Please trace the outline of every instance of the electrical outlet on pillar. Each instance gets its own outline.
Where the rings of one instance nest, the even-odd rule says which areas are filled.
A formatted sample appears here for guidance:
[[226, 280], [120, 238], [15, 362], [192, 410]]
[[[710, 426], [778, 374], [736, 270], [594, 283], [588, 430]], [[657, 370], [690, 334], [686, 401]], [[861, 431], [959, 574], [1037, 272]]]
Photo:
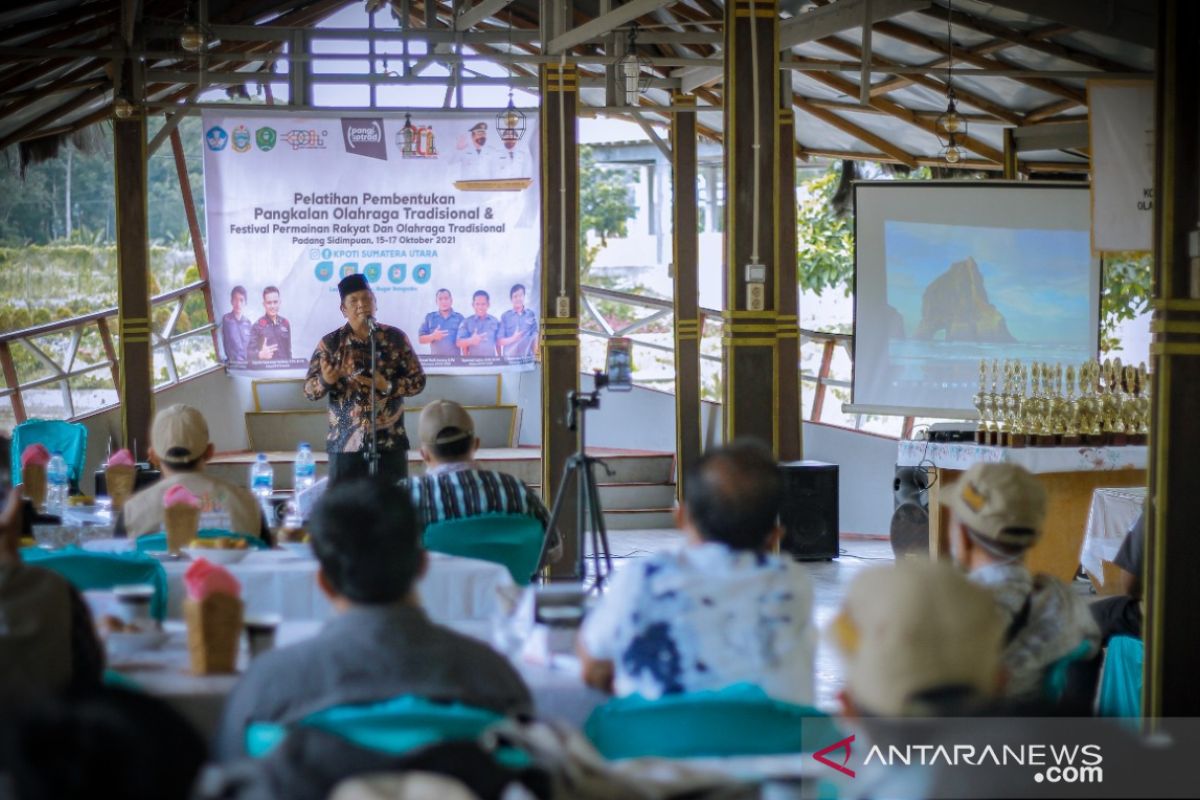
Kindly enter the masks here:
[[761, 282], [751, 282], [747, 284], [746, 299], [747, 311], [763, 311], [765, 308], [765, 283]]
[[570, 297], [563, 295], [556, 298], [556, 311], [555, 316], [558, 318], [566, 318], [570, 317]]

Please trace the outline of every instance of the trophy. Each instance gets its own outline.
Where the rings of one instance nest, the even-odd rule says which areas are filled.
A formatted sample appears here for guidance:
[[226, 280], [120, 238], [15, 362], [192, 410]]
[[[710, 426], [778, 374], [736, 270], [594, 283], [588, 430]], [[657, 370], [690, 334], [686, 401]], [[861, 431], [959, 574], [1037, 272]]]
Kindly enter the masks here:
[[1068, 365], [1065, 372], [1065, 391], [1063, 399], [1064, 403], [1064, 427], [1061, 441], [1064, 446], [1074, 446], [1079, 444], [1081, 440], [1079, 431], [1080, 423], [1080, 404], [1075, 395], [1075, 365]]
[[1102, 431], [1106, 445], [1115, 443], [1120, 419], [1119, 403], [1114, 375], [1114, 366], [1111, 359], [1106, 359], [1101, 366], [1101, 375], [1102, 391], [1100, 397], [1100, 411], [1102, 419]]
[[1013, 390], [1010, 398], [1012, 403], [1008, 439], [1009, 446], [1016, 448], [1026, 447], [1025, 418], [1027, 411], [1026, 389], [1027, 375], [1026, 366], [1019, 361], [1014, 363], [1013, 372]]
[[1137, 398], [1138, 416], [1138, 426], [1137, 435], [1138, 443], [1144, 445], [1148, 443], [1151, 417], [1151, 406], [1149, 377], [1145, 363], [1141, 362], [1138, 367], [1138, 379], [1139, 393]]
[[991, 445], [999, 444], [999, 418], [1003, 402], [1000, 395], [997, 391], [997, 386], [1000, 369], [998, 360], [993, 359], [991, 366], [991, 390], [988, 394], [987, 406], [988, 420], [985, 443]]
[[1080, 366], [1079, 375], [1079, 383], [1080, 397], [1078, 402], [1079, 412], [1079, 429], [1083, 441], [1088, 444], [1098, 444], [1100, 431], [1100, 413], [1099, 400], [1096, 394], [1096, 363], [1090, 360], [1085, 362]]
[[987, 401], [986, 386], [986, 359], [981, 359], [979, 365], [979, 386], [978, 391], [973, 397], [972, 402], [979, 415], [979, 422], [975, 434], [975, 443], [982, 444], [986, 442], [986, 405]]
[[1139, 444], [1140, 428], [1140, 420], [1139, 397], [1141, 390], [1139, 383], [1139, 372], [1131, 365], [1123, 366], [1123, 376], [1122, 383], [1125, 391], [1122, 399], [1121, 412], [1123, 426], [1127, 444]]

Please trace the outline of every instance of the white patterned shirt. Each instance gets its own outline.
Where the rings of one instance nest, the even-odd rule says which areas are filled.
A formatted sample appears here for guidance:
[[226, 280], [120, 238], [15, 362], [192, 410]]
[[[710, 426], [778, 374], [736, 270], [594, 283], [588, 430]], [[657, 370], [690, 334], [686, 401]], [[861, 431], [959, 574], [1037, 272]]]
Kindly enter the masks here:
[[719, 543], [706, 543], [636, 560], [618, 571], [597, 607], [586, 617], [581, 635], [589, 656], [614, 662], [616, 695], [640, 694], [651, 699], [668, 694], [718, 689], [739, 683], [753, 683], [777, 700], [801, 704], [813, 703], [815, 638], [812, 619], [813, 593], [811, 582], [801, 564], [772, 555], [731, 549]]

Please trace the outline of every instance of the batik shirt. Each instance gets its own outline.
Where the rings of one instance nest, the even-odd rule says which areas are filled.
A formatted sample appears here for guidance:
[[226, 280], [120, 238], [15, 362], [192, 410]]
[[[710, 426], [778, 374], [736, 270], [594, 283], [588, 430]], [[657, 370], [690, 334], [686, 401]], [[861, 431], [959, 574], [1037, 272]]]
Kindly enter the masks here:
[[464, 318], [462, 314], [453, 311], [447, 316], [443, 317], [439, 311], [434, 311], [427, 314], [418, 332], [419, 336], [429, 335], [440, 329], [447, 332], [447, 337], [429, 343], [430, 355], [447, 356], [456, 356], [460, 355], [456, 342], [459, 330]]
[[471, 338], [477, 333], [482, 335], [479, 343], [468, 347], [465, 356], [497, 356], [497, 339], [500, 327], [499, 321], [493, 316], [489, 314], [481, 318], [477, 315], [467, 316], [460, 326], [457, 339], [461, 340]]
[[[1099, 645], [1099, 631], [1085, 600], [1060, 581], [1048, 575], [1033, 576], [1023, 564], [989, 564], [970, 573], [970, 580], [991, 590], [1008, 622], [1023, 616], [1023, 622], [1015, 629], [1010, 625], [1011, 640], [1006, 645], [1002, 660], [1008, 674], [1004, 695], [1015, 700], [1033, 700], [1040, 699], [1046, 670], [1055, 662], [1082, 649], [1081, 657], [1093, 656]], [[1028, 600], [1028, 614], [1021, 613]]]
[[[537, 519], [545, 530], [549, 521], [547, 509], [537, 494], [524, 483], [513, 475], [493, 470], [481, 469], [475, 462], [462, 462], [431, 467], [424, 475], [409, 479], [407, 483], [413, 505], [425, 525], [445, 521], [491, 514], [524, 515]], [[557, 561], [562, 551], [561, 536], [556, 528], [550, 531], [546, 552], [546, 563]]]
[[813, 588], [801, 564], [762, 553], [733, 550], [719, 543], [708, 543], [634, 560], [619, 569], [597, 607], [586, 618], [580, 635], [590, 656], [614, 662], [616, 695], [639, 694], [652, 699], [669, 694], [719, 689], [738, 683], [754, 683], [775, 699], [801, 704], [812, 704], [815, 642], [812, 618]]
[[518, 332], [523, 334], [521, 338], [514, 342], [502, 347], [502, 355], [509, 357], [523, 357], [531, 355], [538, 328], [536, 314], [526, 306], [519, 314], [513, 310], [506, 311], [501, 317], [500, 324], [500, 338], [508, 338]]
[[[367, 446], [370, 428], [370, 396], [367, 389], [346, 376], [368, 375], [370, 364], [369, 341], [356, 338], [348, 324], [323, 337], [311, 359], [304, 386], [305, 396], [314, 401], [329, 395], [329, 433], [327, 439], [327, 452], [362, 452]], [[392, 385], [390, 393], [376, 393], [378, 449], [384, 451], [409, 448], [404, 426], [403, 398], [417, 394], [425, 387], [426, 377], [407, 336], [399, 328], [380, 324], [375, 333], [378, 372]], [[321, 374], [320, 360], [323, 353], [327, 354], [340, 378], [333, 385], [326, 384]]]

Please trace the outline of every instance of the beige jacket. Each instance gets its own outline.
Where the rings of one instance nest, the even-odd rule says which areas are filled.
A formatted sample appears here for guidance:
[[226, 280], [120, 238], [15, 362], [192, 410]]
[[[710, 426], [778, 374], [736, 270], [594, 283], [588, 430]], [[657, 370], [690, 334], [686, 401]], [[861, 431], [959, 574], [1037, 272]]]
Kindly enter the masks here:
[[248, 535], [259, 536], [262, 529], [262, 516], [254, 496], [248, 489], [208, 474], [201, 470], [167, 476], [133, 495], [126, 503], [123, 511], [125, 531], [130, 538], [164, 530], [163, 509], [163, 497], [167, 490], [180, 483], [202, 500], [200, 527], [217, 527]]

